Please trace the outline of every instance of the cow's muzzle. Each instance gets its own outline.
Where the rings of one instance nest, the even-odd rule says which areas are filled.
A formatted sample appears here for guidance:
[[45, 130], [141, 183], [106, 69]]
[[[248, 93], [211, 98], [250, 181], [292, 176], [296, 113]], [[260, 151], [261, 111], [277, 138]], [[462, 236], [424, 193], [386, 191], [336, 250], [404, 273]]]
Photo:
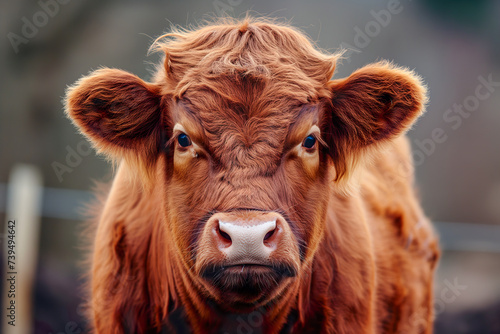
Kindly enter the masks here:
[[225, 263], [227, 266], [242, 265], [269, 265], [271, 255], [277, 248], [285, 234], [286, 222], [279, 214], [275, 213], [259, 214], [253, 217], [238, 217], [233, 214], [217, 213], [211, 217], [207, 223], [213, 242], [225, 258]]
[[299, 246], [287, 220], [280, 213], [259, 211], [239, 210], [228, 212], [220, 212], [211, 216], [204, 226], [197, 250], [195, 269], [198, 273], [221, 291], [242, 294], [246, 294], [250, 292], [259, 294], [279, 284], [284, 278], [296, 276], [300, 267]]

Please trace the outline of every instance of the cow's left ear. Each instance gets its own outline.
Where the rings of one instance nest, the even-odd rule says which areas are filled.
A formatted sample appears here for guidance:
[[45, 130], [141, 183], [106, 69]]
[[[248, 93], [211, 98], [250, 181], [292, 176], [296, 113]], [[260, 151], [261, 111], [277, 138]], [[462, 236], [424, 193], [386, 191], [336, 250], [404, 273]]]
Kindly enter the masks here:
[[345, 79], [333, 80], [327, 83], [332, 95], [331, 104], [329, 131], [330, 138], [326, 138], [337, 170], [337, 179], [341, 177], [348, 172], [349, 166], [363, 150], [373, 144], [390, 140], [406, 132], [417, 118], [422, 114], [427, 101], [426, 90], [420, 77], [410, 70], [397, 67], [387, 62], [379, 62], [361, 68]]
[[114, 158], [120, 158], [130, 156], [149, 158], [158, 151], [164, 128], [162, 117], [162, 99], [160, 95], [158, 86], [145, 82], [136, 76], [122, 70], [105, 68], [96, 71], [78, 81], [67, 90], [66, 101], [66, 113], [87, 137], [91, 140], [98, 150]]

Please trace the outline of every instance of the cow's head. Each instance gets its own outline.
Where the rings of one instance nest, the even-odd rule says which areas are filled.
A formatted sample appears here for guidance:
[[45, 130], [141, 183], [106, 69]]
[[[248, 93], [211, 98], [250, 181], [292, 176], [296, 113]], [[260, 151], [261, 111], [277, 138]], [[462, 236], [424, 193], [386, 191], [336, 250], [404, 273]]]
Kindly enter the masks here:
[[418, 77], [410, 71], [382, 62], [368, 65], [344, 79], [330, 80], [339, 54], [329, 55], [317, 51], [303, 35], [287, 26], [247, 21], [240, 23], [208, 26], [195, 31], [180, 32], [165, 36], [156, 46], [165, 53], [165, 60], [152, 83], [148, 83], [126, 72], [112, 69], [101, 69], [80, 80], [68, 91], [67, 108], [69, 115], [99, 150], [134, 167], [148, 190], [163, 198], [163, 224], [175, 255], [194, 286], [226, 309], [240, 310], [266, 304], [293, 287], [304, 267], [311, 263], [322, 237], [328, 203], [335, 191], [342, 189], [352, 169], [365, 153], [403, 133], [421, 113], [425, 102], [425, 91]]

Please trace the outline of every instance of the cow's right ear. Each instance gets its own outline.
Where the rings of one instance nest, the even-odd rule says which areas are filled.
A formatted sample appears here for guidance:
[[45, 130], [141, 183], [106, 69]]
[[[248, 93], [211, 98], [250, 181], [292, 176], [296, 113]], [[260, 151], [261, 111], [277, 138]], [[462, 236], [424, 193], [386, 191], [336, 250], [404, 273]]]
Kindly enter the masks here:
[[90, 139], [99, 152], [105, 153], [113, 158], [121, 158], [131, 154], [139, 156], [144, 154], [146, 159], [157, 154], [161, 144], [162, 136], [165, 126], [162, 117], [162, 100], [158, 86], [145, 82], [136, 76], [121, 70], [103, 68], [95, 71], [79, 80], [67, 90], [66, 99], [66, 113], [86, 136]]
[[415, 121], [423, 112], [427, 100], [426, 89], [420, 77], [410, 70], [398, 67], [388, 62], [384, 61], [368, 65], [358, 70], [346, 78], [330, 81], [328, 86], [332, 93], [331, 108], [331, 119], [327, 142], [336, 168], [337, 180], [346, 179], [356, 164], [365, 153], [375, 151], [369, 149], [394, 139], [406, 132]]

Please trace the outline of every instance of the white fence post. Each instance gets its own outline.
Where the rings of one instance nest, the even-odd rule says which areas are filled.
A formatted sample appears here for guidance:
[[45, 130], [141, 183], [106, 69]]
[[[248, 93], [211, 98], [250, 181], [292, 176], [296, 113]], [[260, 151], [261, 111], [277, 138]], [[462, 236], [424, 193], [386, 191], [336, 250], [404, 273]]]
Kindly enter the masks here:
[[31, 333], [33, 328], [32, 310], [33, 296], [32, 292], [35, 279], [35, 274], [37, 263], [43, 189], [42, 184], [42, 174], [35, 166], [20, 164], [13, 167], [10, 176], [7, 192], [6, 224], [3, 233], [3, 253], [5, 265], [2, 269], [5, 274], [2, 310], [2, 333], [9, 334], [22, 334]]

